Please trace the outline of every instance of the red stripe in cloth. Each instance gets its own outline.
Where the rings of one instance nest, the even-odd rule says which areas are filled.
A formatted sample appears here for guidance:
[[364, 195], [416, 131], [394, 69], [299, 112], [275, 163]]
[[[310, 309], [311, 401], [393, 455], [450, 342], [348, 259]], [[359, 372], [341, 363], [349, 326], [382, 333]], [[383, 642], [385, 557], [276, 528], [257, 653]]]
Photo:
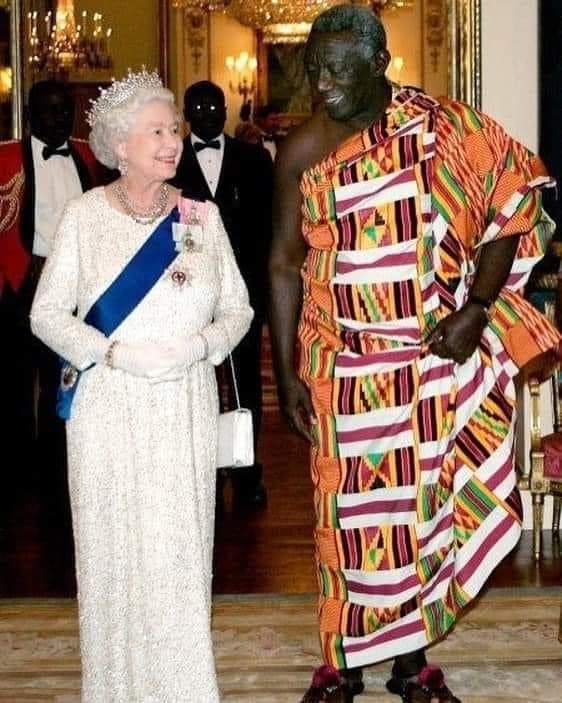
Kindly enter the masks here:
[[390, 513], [411, 512], [415, 510], [416, 506], [416, 498], [406, 499], [371, 501], [367, 503], [351, 506], [338, 506], [338, 516], [340, 519], [362, 515], [386, 513]]
[[398, 640], [419, 632], [423, 632], [425, 628], [422, 620], [420, 619], [413, 622], [394, 627], [391, 631], [381, 633], [374, 636], [365, 642], [361, 643], [351, 644], [345, 647], [345, 653], [353, 653], [362, 651], [370, 648], [375, 647], [390, 641]]
[[451, 563], [446, 566], [442, 567], [438, 575], [428, 588], [422, 593], [422, 600], [428, 599], [431, 594], [440, 583], [446, 579], [450, 579], [454, 572], [454, 565], [455, 564]]
[[419, 539], [418, 544], [419, 548], [423, 548], [427, 544], [438, 534], [450, 528], [453, 522], [453, 514], [449, 513], [442, 518], [437, 524], [433, 530], [430, 534], [423, 538]]
[[401, 581], [396, 583], [376, 584], [365, 584], [354, 581], [347, 581], [348, 590], [358, 593], [373, 595], [396, 595], [419, 585], [419, 580], [416, 574], [412, 574]]
[[456, 579], [461, 587], [477, 570], [479, 565], [483, 559], [493, 548], [508, 531], [514, 523], [514, 518], [510, 516], [506, 516], [499, 525], [496, 526], [486, 537], [473, 555], [467, 563], [457, 574]]
[[407, 183], [415, 182], [414, 171], [411, 167], [398, 174], [395, 178], [391, 179], [385, 184], [368, 192], [363, 193], [357, 196], [336, 202], [336, 210], [338, 215], [366, 199], [370, 199], [375, 195], [383, 192], [395, 186]]
[[419, 356], [419, 347], [410, 349], [370, 354], [354, 357], [339, 355], [337, 359], [336, 367], [347, 368], [352, 368], [366, 366], [371, 364], [410, 361], [412, 361]]
[[410, 253], [394, 254], [389, 254], [373, 262], [360, 263], [344, 262], [338, 262], [336, 266], [336, 273], [343, 274], [355, 271], [405, 265], [414, 265], [417, 261], [417, 255], [415, 251]]
[[374, 426], [351, 430], [337, 432], [338, 442], [346, 443], [350, 442], [366, 440], [372, 440], [396, 435], [398, 433], [412, 429], [412, 423], [410, 418], [401, 422], [394, 423], [390, 425], [380, 426]]
[[507, 477], [513, 469], [513, 457], [509, 456], [502, 466], [498, 468], [498, 469], [490, 478], [485, 481], [485, 485], [492, 491], [496, 489]]

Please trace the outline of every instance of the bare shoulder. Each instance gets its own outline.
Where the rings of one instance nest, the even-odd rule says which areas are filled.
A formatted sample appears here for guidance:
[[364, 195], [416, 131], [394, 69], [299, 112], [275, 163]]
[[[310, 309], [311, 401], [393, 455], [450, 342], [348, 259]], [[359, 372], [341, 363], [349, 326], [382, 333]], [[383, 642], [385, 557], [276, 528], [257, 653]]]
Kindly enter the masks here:
[[277, 153], [276, 166], [286, 172], [291, 173], [299, 177], [304, 171], [315, 163], [322, 155], [322, 137], [325, 125], [322, 113], [315, 113], [312, 117], [291, 132], [283, 141]]

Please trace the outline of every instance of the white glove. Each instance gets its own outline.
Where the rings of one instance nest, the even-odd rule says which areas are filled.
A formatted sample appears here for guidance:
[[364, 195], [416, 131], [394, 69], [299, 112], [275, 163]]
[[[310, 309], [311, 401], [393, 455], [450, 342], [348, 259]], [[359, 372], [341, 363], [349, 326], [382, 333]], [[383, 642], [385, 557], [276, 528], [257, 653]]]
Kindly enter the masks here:
[[152, 343], [130, 344], [118, 342], [114, 347], [112, 357], [112, 366], [138, 377], [153, 379], [159, 378], [168, 374], [178, 366], [178, 352], [169, 345]]
[[175, 358], [176, 362], [173, 368], [167, 373], [152, 379], [153, 383], [172, 381], [180, 379], [193, 364], [204, 359], [207, 355], [207, 345], [206, 340], [201, 334], [197, 334], [170, 343], [168, 347]]

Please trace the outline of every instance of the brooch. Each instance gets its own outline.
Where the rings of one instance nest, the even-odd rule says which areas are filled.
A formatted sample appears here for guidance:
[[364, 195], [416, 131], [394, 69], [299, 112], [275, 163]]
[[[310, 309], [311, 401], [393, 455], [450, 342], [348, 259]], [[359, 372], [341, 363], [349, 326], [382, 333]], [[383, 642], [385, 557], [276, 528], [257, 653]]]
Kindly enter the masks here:
[[199, 249], [202, 244], [203, 238], [203, 229], [202, 224], [195, 207], [193, 207], [186, 222], [173, 223], [172, 228], [176, 251], [180, 252], [184, 251], [193, 252]]
[[183, 287], [185, 284], [189, 285], [192, 280], [192, 276], [189, 269], [180, 267], [173, 267], [169, 272], [168, 276], [171, 280], [174, 285], [179, 288]]
[[60, 385], [62, 390], [66, 391], [73, 387], [76, 383], [79, 375], [78, 370], [73, 366], [69, 364], [65, 364], [62, 368], [61, 372], [61, 376]]

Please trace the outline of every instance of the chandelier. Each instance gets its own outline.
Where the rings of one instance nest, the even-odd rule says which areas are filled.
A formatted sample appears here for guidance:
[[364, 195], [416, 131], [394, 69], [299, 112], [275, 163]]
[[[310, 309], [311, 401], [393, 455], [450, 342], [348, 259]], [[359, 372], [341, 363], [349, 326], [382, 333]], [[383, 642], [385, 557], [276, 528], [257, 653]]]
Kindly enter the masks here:
[[231, 0], [228, 4], [228, 13], [234, 16], [240, 23], [262, 31], [264, 43], [297, 43], [305, 41], [310, 30], [311, 24], [318, 14], [334, 6], [347, 3], [361, 5], [370, 7], [375, 13], [379, 14], [384, 10], [393, 10], [412, 6], [414, 0]]
[[65, 75], [71, 70], [80, 70], [85, 69], [94, 70], [109, 69], [113, 66], [110, 51], [110, 44], [112, 29], [104, 27], [103, 14], [95, 12], [90, 18], [87, 11], [82, 11], [80, 24], [76, 22], [73, 0], [58, 0], [55, 13], [49, 10], [42, 19], [37, 11], [30, 11], [27, 16], [27, 39], [29, 50], [29, 63], [34, 72], [45, 71], [54, 75]]
[[373, 10], [376, 14], [380, 14], [384, 10], [395, 10], [403, 8], [408, 8], [413, 6], [413, 0], [371, 0], [362, 4], [370, 5]]
[[233, 15], [240, 23], [254, 28], [263, 32], [263, 40], [267, 43], [296, 43], [304, 41], [310, 30], [311, 23], [316, 16], [336, 3], [332, 0], [232, 0], [229, 7], [229, 14]]
[[171, 0], [172, 7], [183, 11], [197, 30], [202, 28], [205, 14], [213, 12], [226, 12], [235, 18], [242, 24], [262, 32], [264, 43], [298, 43], [306, 41], [311, 25], [317, 15], [333, 6], [346, 3], [369, 6], [377, 15], [386, 10], [394, 10], [413, 6], [413, 0]]
[[187, 16], [200, 16], [212, 12], [221, 12], [225, 10], [230, 3], [230, 0], [172, 0], [172, 7], [176, 9], [182, 9]]

